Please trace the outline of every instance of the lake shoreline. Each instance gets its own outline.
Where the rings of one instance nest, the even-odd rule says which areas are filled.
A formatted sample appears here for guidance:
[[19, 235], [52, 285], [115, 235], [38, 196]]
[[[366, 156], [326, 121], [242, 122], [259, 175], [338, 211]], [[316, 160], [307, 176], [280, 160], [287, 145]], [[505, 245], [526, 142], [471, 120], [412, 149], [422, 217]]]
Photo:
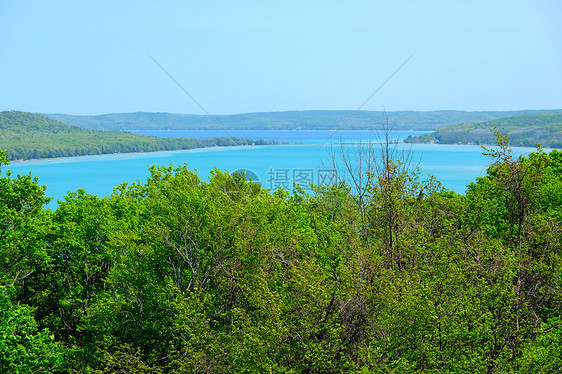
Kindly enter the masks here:
[[[19, 165], [29, 163], [41, 163], [53, 161], [57, 163], [64, 160], [79, 160], [87, 158], [95, 158], [112, 156], [155, 155], [161, 153], [181, 153], [188, 152], [192, 153], [203, 152], [207, 152], [215, 150], [229, 150], [249, 148], [254, 149], [264, 147], [295, 146], [340, 146], [367, 145], [380, 146], [385, 142], [364, 142], [358, 141], [356, 142], [314, 142], [304, 143], [306, 142], [257, 145], [244, 145], [222, 146], [201, 147], [188, 149], [151, 151], [142, 152], [132, 152], [110, 153], [61, 157], [45, 158], [21, 160], [9, 160], [11, 166], [12, 164]], [[483, 146], [495, 148], [496, 144], [483, 145], [471, 144], [428, 143], [430, 142], [418, 143], [407, 143], [401, 141], [391, 143], [406, 146], [425, 146], [441, 148], [461, 146], [466, 147], [475, 147], [482, 148]], [[510, 149], [519, 150], [535, 149], [535, 147], [514, 146]], [[542, 148], [542, 151], [549, 152], [556, 148]], [[133, 159], [138, 157], [129, 157]]]
[[250, 147], [254, 148], [257, 147], [270, 146], [285, 145], [283, 144], [268, 144], [264, 145], [243, 145], [221, 146], [200, 147], [185, 149], [166, 150], [150, 151], [130, 152], [108, 153], [85, 155], [70, 156], [60, 157], [44, 158], [28, 159], [9, 160], [10, 164], [16, 163], [37, 162], [51, 161], [69, 159], [77, 159], [94, 157], [113, 156], [123, 155], [144, 154], [150, 154], [172, 152], [182, 152], [195, 151], [217, 149], [229, 149], [246, 147]]

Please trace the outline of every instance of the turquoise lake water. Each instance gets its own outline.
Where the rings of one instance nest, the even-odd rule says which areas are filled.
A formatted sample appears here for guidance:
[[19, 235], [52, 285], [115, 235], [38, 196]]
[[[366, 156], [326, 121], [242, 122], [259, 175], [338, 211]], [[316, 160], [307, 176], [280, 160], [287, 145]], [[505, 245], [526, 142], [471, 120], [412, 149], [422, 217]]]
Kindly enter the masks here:
[[[229, 131], [234, 136], [241, 136], [251, 138], [266, 138], [284, 141], [299, 141], [313, 144], [305, 144], [211, 148], [182, 151], [142, 153], [78, 157], [44, 160], [13, 162], [7, 167], [14, 175], [31, 173], [39, 178], [39, 183], [47, 186], [47, 195], [55, 199], [47, 207], [56, 208], [58, 199], [62, 200], [68, 191], [75, 191], [83, 187], [88, 193], [103, 196], [110, 194], [115, 186], [126, 181], [133, 182], [146, 179], [149, 175], [148, 166], [153, 165], [175, 165], [186, 164], [192, 170], [197, 171], [202, 178], [207, 178], [213, 168], [231, 171], [246, 169], [256, 174], [265, 188], [276, 188], [280, 185], [291, 187], [293, 182], [298, 182], [303, 186], [308, 181], [319, 184], [326, 175], [330, 162], [329, 152], [331, 147], [338, 153], [341, 147], [340, 142], [353, 143], [370, 138], [376, 140], [377, 135], [359, 131], [346, 131], [330, 136], [330, 132], [272, 131], [263, 131], [242, 135], [235, 131]], [[434, 175], [445, 187], [463, 194], [467, 184], [484, 175], [486, 167], [492, 162], [490, 158], [483, 156], [481, 146], [455, 145], [410, 145], [400, 144], [398, 148], [411, 149], [414, 161], [424, 174], [428, 173]], [[419, 134], [421, 132], [395, 132], [393, 138], [402, 139], [409, 135]], [[513, 148], [515, 154], [524, 154], [534, 151], [534, 148]], [[358, 145], [345, 143], [343, 150], [351, 150]], [[169, 131], [168, 136], [186, 136], [184, 132], [176, 133]], [[200, 129], [199, 136], [211, 137], [216, 135], [210, 132], [203, 134]], [[219, 136], [225, 136], [223, 131]]]

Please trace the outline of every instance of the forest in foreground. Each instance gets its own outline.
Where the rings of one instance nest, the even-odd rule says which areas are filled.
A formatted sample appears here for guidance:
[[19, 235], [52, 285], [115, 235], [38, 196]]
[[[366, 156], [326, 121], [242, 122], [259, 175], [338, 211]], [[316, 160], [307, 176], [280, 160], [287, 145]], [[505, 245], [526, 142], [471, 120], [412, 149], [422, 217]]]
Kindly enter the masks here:
[[272, 141], [241, 139], [226, 137], [204, 139], [184, 138], [163, 138], [136, 134], [120, 131], [106, 131], [90, 130], [67, 125], [61, 122], [53, 120], [41, 115], [26, 112], [10, 111], [2, 111], [0, 115], [0, 149], [7, 150], [7, 158], [11, 160], [22, 160], [120, 153], [183, 150], [206, 147], [263, 144], [276, 144]]
[[452, 372], [499, 373], [552, 373], [562, 371], [561, 267], [562, 211], [562, 151], [536, 152], [526, 157], [512, 158], [505, 137], [498, 136], [499, 149], [489, 151], [491, 163], [486, 175], [470, 184], [464, 196], [442, 188], [438, 181], [424, 177], [390, 148], [383, 146], [370, 171], [359, 175], [350, 168], [354, 189], [337, 179], [331, 186], [316, 186], [309, 196], [297, 184], [292, 192], [281, 190], [272, 192], [246, 180], [243, 175], [215, 171], [207, 182], [185, 166], [153, 167], [145, 183], [122, 184], [108, 197], [100, 198], [81, 190], [70, 192], [54, 212], [45, 208], [45, 190], [32, 175], [0, 178], [0, 367], [4, 372], [145, 373], [259, 373], [266, 372], [321, 373], [357, 372], [364, 373]]

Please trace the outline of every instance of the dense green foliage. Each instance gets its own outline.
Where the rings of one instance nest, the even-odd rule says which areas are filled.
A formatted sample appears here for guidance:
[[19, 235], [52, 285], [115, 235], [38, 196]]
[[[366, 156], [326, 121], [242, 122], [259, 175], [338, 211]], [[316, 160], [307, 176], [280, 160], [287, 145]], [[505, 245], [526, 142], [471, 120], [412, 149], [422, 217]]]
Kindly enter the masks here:
[[40, 115], [23, 112], [0, 112], [0, 149], [8, 150], [8, 159], [13, 160], [23, 160], [45, 158], [136, 152], [147, 152], [169, 150], [180, 150], [216, 146], [226, 146], [256, 144], [271, 144], [271, 141], [236, 139], [226, 137], [206, 139], [174, 138], [163, 138], [134, 134], [126, 132], [88, 130], [67, 125]]
[[562, 148], [562, 113], [550, 113], [546, 112], [526, 115], [521, 115], [484, 122], [470, 123], [443, 127], [431, 134], [425, 134], [414, 137], [408, 137], [404, 142], [411, 143], [421, 143], [436, 142], [444, 144], [494, 144], [496, 138], [494, 132], [494, 127], [504, 133], [508, 133], [511, 139], [511, 144], [515, 146], [524, 146], [533, 147], [540, 143], [542, 147]]
[[293, 193], [280, 190], [272, 193], [238, 175], [215, 170], [209, 181], [203, 181], [185, 166], [153, 167], [146, 183], [120, 184], [108, 198], [98, 198], [81, 190], [69, 193], [54, 212], [44, 209], [44, 190], [31, 175], [0, 179], [0, 351], [0, 365], [5, 372], [43, 370], [66, 372], [211, 373], [265, 372], [320, 373], [357, 372], [365, 373], [452, 372], [500, 373], [555, 372], [562, 370], [561, 298], [562, 294], [562, 151], [532, 153], [528, 158], [512, 159], [503, 137], [498, 150], [488, 152], [495, 159], [487, 174], [470, 185], [465, 196], [442, 189], [436, 180], [421, 181], [419, 171], [408, 169], [400, 160], [386, 159], [381, 170], [365, 175], [368, 181], [360, 197], [344, 184], [316, 187], [314, 195], [307, 195], [296, 185]]
[[514, 115], [539, 112], [534, 110], [520, 111], [503, 111], [469, 112], [448, 110], [427, 112], [411, 111], [381, 112], [373, 111], [298, 111], [255, 113], [228, 115], [217, 115], [212, 118], [202, 115], [189, 115], [165, 113], [124, 113], [97, 115], [93, 116], [56, 114], [44, 114], [48, 117], [77, 127], [100, 130], [196, 129], [240, 129], [313, 130], [331, 130], [343, 128], [348, 130], [361, 129], [371, 130], [380, 128], [381, 121], [390, 121], [394, 126], [394, 130], [433, 130], [444, 126], [462, 123], [491, 120]]
[[37, 332], [37, 324], [33, 315], [33, 309], [27, 305], [14, 305], [11, 299], [13, 291], [12, 287], [0, 286], [0, 366], [6, 373], [19, 373], [46, 372], [60, 367], [61, 361], [63, 355], [61, 347], [53, 341], [54, 337], [50, 335], [48, 329]]

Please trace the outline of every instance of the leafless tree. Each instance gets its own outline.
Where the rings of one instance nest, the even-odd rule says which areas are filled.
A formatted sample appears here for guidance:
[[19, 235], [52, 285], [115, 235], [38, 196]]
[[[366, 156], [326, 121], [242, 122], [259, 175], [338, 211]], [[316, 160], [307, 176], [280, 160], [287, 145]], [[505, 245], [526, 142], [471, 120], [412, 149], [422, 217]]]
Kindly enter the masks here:
[[367, 209], [373, 202], [373, 187], [380, 191], [377, 197], [382, 205], [388, 210], [385, 223], [389, 228], [390, 246], [394, 240], [393, 230], [395, 223], [391, 198], [393, 181], [397, 176], [414, 168], [412, 151], [401, 146], [397, 140], [392, 139], [391, 135], [395, 124], [390, 125], [386, 111], [381, 121], [381, 135], [376, 133], [367, 140], [356, 143], [345, 143], [340, 140], [339, 147], [332, 145], [328, 152], [328, 163], [325, 168], [333, 171], [333, 180], [337, 185], [345, 183], [351, 186], [351, 192], [355, 198], [360, 215], [363, 236], [368, 239], [368, 226]]

